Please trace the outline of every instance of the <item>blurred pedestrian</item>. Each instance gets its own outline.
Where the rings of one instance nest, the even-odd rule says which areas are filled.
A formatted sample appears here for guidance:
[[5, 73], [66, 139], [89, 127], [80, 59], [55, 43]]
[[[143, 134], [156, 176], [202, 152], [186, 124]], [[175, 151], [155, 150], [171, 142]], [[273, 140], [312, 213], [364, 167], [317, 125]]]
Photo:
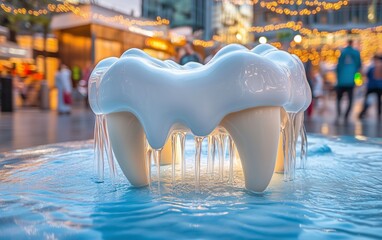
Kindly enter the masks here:
[[86, 65], [85, 69], [81, 72], [83, 72], [83, 79], [80, 81], [79, 86], [83, 89], [84, 99], [84, 103], [86, 107], [89, 107], [88, 94], [88, 85], [91, 73], [92, 73], [94, 66], [89, 61]]
[[313, 79], [314, 83], [313, 86], [314, 86], [312, 90], [313, 90], [313, 94], [315, 107], [315, 112], [316, 112], [320, 115], [324, 112], [325, 108], [324, 99], [324, 80], [322, 75], [321, 74], [320, 68], [321, 67], [317, 66], [314, 71], [313, 75]]
[[216, 54], [216, 53], [223, 47], [219, 45], [217, 46], [216, 46], [212, 49], [210, 54], [204, 59], [204, 64], [207, 64]]
[[60, 70], [56, 73], [55, 78], [55, 85], [58, 90], [58, 113], [61, 114], [70, 114], [71, 110], [72, 96], [71, 98], [72, 90], [71, 72], [66, 65], [62, 64], [61, 63]]
[[181, 56], [180, 61], [180, 65], [184, 65], [189, 62], [196, 62], [200, 63], [201, 62], [199, 57], [197, 53], [195, 52], [191, 43], [189, 42], [188, 41], [184, 47], [185, 52], [183, 56]]
[[382, 56], [379, 56], [375, 55], [373, 59], [373, 63], [370, 67], [367, 72], [367, 77], [368, 81], [367, 86], [367, 91], [364, 99], [364, 103], [363, 108], [358, 117], [360, 118], [364, 118], [366, 114], [368, 107], [369, 107], [368, 96], [373, 93], [377, 95], [377, 102], [378, 106], [377, 115], [379, 121], [381, 118], [381, 114], [382, 108], [381, 104], [382, 88]]
[[361, 67], [361, 63], [360, 52], [353, 48], [353, 41], [348, 39], [348, 45], [341, 52], [338, 62], [337, 69], [336, 68], [337, 76], [337, 84], [336, 88], [337, 98], [337, 123], [341, 115], [341, 100], [345, 92], [348, 97], [348, 106], [345, 115], [345, 121], [347, 121], [352, 107], [353, 101], [353, 92], [355, 84], [354, 81], [354, 77]]
[[21, 105], [24, 107], [26, 105], [27, 95], [27, 88], [23, 80], [23, 79], [18, 76], [15, 76], [13, 80], [14, 82], [14, 87], [16, 88], [17, 92], [21, 99]]
[[311, 60], [308, 60], [305, 64], [304, 69], [305, 67], [305, 72], [306, 76], [310, 89], [311, 93], [313, 97], [311, 102], [308, 108], [307, 109], [307, 115], [309, 118], [311, 117], [313, 112], [314, 102], [313, 87], [314, 89], [313, 80], [313, 66]]
[[324, 105], [323, 101], [324, 95], [324, 90], [323, 88], [324, 82], [320, 69], [320, 65], [315, 66], [311, 63], [310, 59], [306, 65], [306, 73], [308, 82], [311, 89], [312, 99], [311, 105], [308, 107], [307, 112], [308, 117], [312, 116], [313, 112], [319, 115], [323, 113], [324, 109]]
[[180, 63], [180, 59], [186, 54], [185, 49], [182, 47], [178, 47], [176, 51], [177, 51], [176, 60], [175, 62]]

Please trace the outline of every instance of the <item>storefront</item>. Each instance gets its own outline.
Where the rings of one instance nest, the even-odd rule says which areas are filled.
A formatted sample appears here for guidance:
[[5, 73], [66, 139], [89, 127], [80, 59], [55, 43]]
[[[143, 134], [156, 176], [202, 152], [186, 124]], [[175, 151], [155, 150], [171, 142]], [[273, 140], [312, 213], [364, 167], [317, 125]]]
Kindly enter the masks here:
[[30, 49], [23, 47], [16, 43], [7, 41], [8, 32], [8, 28], [2, 27], [0, 29], [0, 72], [5, 73], [5, 71], [9, 71], [15, 67], [19, 67], [18, 71], [22, 74], [23, 72], [21, 68], [20, 70], [21, 64], [17, 66], [17, 63], [30, 63], [33, 61], [32, 56]]
[[3, 100], [2, 104], [8, 104], [10, 111], [14, 110], [21, 106], [37, 106], [39, 103], [39, 97], [38, 93], [43, 75], [42, 73], [37, 71], [37, 67], [33, 58], [33, 53], [32, 48], [24, 46], [18, 41], [17, 43], [7, 41], [8, 32], [4, 27], [0, 33], [0, 73], [1, 77], [11, 79], [11, 83], [8, 88], [5, 86], [1, 86], [1, 93], [11, 97]]
[[153, 57], [164, 60], [169, 59], [175, 56], [176, 52], [174, 47], [169, 40], [158, 38], [152, 37], [154, 38], [146, 38], [144, 42], [143, 51], [144, 51]]
[[[157, 26], [153, 26], [142, 24], [149, 20], [127, 16], [113, 10], [107, 9], [97, 5], [85, 5], [81, 7], [81, 14], [65, 13], [54, 16], [52, 20], [51, 28], [57, 37], [59, 42], [59, 55], [62, 62], [71, 68], [76, 67], [81, 69], [85, 69], [104, 58], [114, 56], [119, 56], [128, 49], [133, 48], [138, 48], [143, 50], [157, 58], [166, 59], [174, 56], [175, 51], [170, 42], [164, 38], [167, 34], [167, 25], [163, 24], [158, 24]], [[128, 24], [135, 21], [139, 26]]]

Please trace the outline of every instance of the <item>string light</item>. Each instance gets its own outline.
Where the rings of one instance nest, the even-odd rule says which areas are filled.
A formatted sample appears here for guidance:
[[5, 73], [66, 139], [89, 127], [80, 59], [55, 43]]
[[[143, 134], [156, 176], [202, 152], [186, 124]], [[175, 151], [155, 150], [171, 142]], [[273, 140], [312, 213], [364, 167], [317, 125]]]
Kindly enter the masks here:
[[275, 24], [271, 24], [264, 26], [254, 26], [249, 29], [250, 32], [261, 33], [271, 31], [275, 31], [283, 29], [291, 29], [294, 31], [298, 31], [303, 28], [301, 27], [303, 26], [302, 22], [299, 21], [299, 22], [290, 21], [286, 23]]
[[206, 41], [198, 39], [194, 39], [196, 40], [193, 40], [193, 45], [197, 46], [201, 46], [205, 48], [211, 47], [214, 46], [215, 42], [212, 40]]
[[271, 45], [279, 49], [283, 48], [282, 47], [282, 43], [280, 42], [271, 42], [273, 43], [268, 43]]
[[[302, 15], [300, 16], [307, 15], [314, 15], [324, 10], [339, 10], [344, 6], [348, 5], [348, 0], [340, 0], [336, 2], [319, 1], [317, 0], [312, 1], [306, 0], [307, 1], [301, 0], [277, 0], [271, 1], [249, 0], [230, 0], [230, 2], [236, 5], [248, 4], [249, 5], [258, 5], [263, 8], [279, 14], [289, 15], [293, 16]], [[308, 7], [301, 9], [297, 9], [295, 10], [281, 5], [298, 6], [304, 5]], [[214, 0], [217, 1], [223, 1], [221, 0]]]
[[304, 3], [308, 8], [292, 10], [292, 9], [281, 6], [282, 5], [289, 5], [293, 6], [296, 2], [292, 0], [291, 1], [287, 0], [278, 0], [269, 2], [261, 1], [259, 5], [263, 8], [265, 8], [275, 13], [289, 15], [294, 16], [299, 15], [303, 16], [304, 15], [313, 15], [318, 13], [323, 10], [338, 10], [344, 6], [348, 5], [348, 0], [341, 0], [337, 2], [333, 3], [332, 2], [320, 1], [316, 0], [312, 2], [298, 0], [298, 6]]
[[290, 21], [286, 23], [275, 24], [271, 24], [263, 26], [254, 26], [249, 29], [250, 32], [259, 33], [282, 30], [283, 29], [289, 29], [298, 32], [302, 35], [313, 35], [323, 37], [329, 36], [327, 35], [332, 34], [348, 34], [346, 33], [357, 34], [364, 32], [362, 31], [367, 31], [382, 32], [382, 26], [371, 27], [363, 29], [356, 28], [358, 29], [345, 30], [343, 29], [331, 32], [327, 31], [319, 31], [317, 28], [311, 29], [303, 26], [303, 23], [300, 21], [296, 22], [292, 21]]
[[[325, 38], [318, 36], [312, 35], [313, 38], [306, 39], [301, 47], [293, 41], [290, 44], [290, 46], [287, 51], [296, 55], [304, 62], [310, 60], [313, 65], [318, 65], [322, 61], [333, 64], [336, 64], [341, 53], [339, 49], [343, 47], [349, 37], [348, 32], [343, 32], [339, 31], [335, 33], [332, 33]], [[378, 43], [382, 42], [382, 26], [364, 29], [356, 29], [350, 33], [355, 34], [351, 37], [354, 39], [358, 39], [361, 58], [363, 62], [367, 63], [373, 56], [377, 52], [382, 52], [382, 46]], [[335, 34], [337, 41], [329, 41], [328, 43], [328, 38], [333, 39]]]
[[124, 17], [123, 15], [107, 16], [97, 13], [92, 14], [86, 11], [84, 11], [79, 7], [72, 4], [67, 1], [62, 2], [64, 3], [52, 4], [48, 4], [46, 8], [35, 9], [35, 10], [23, 8], [16, 8], [7, 5], [2, 1], [0, 7], [3, 11], [7, 13], [11, 13], [15, 15], [31, 15], [35, 16], [46, 15], [49, 13], [62, 13], [71, 12], [76, 15], [85, 18], [89, 18], [98, 19], [110, 23], [114, 23], [123, 25], [128, 27], [133, 26], [150, 26], [169, 25], [170, 21], [161, 17], [157, 17], [156, 20], [146, 20]]
[[[378, 26], [361, 29], [359, 28], [348, 30], [343, 29], [331, 32], [327, 31], [320, 31], [316, 28], [312, 29], [303, 26], [303, 22], [295, 22], [291, 21], [291, 22], [276, 24], [272, 24], [264, 26], [255, 26], [250, 29], [251, 32], [260, 33], [285, 29], [290, 29], [300, 34], [301, 34], [301, 43], [297, 44], [295, 41], [291, 41], [288, 51], [296, 55], [304, 62], [310, 60], [313, 65], [317, 65], [322, 61], [334, 64], [336, 64], [340, 55], [340, 49], [344, 45], [349, 36], [354, 35], [358, 36], [360, 44], [360, 52], [362, 61], [366, 62], [370, 60], [376, 52], [382, 52], [382, 46], [380, 46], [380, 42], [382, 42], [382, 26]], [[280, 49], [282, 45], [279, 41], [273, 43], [269, 43]], [[338, 41], [338, 36], [343, 36], [343, 41]], [[336, 35], [337, 41], [333, 40]], [[331, 45], [327, 43], [331, 41]]]
[[17, 8], [7, 5], [6, 5], [3, 0], [0, 5], [1, 9], [5, 12], [7, 13], [11, 13], [15, 15], [33, 15], [35, 16], [46, 15], [49, 13], [55, 13], [70, 12], [70, 11], [74, 13], [79, 14], [81, 10], [80, 8], [74, 5], [73, 5], [66, 1], [62, 3], [54, 4], [48, 4], [46, 7], [38, 9], [31, 9], [27, 10], [26, 8]]

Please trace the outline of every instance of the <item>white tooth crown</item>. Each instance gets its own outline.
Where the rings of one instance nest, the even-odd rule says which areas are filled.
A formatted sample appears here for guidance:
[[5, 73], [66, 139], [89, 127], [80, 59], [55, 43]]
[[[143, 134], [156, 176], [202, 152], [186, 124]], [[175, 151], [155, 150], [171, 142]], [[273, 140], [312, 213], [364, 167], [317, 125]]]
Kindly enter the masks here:
[[[258, 167], [255, 172], [261, 173], [263, 169], [267, 176], [249, 176], [251, 169], [245, 169], [246, 186], [249, 190], [258, 191], [264, 190], [271, 178], [276, 159], [280, 131], [272, 131], [268, 134], [260, 129], [255, 124], [274, 129], [280, 129], [280, 113], [282, 109], [291, 114], [302, 113], [309, 105], [312, 97], [301, 61], [295, 56], [265, 44], [249, 50], [240, 45], [231, 44], [221, 49], [208, 64], [190, 63], [182, 66], [170, 60], [162, 61], [151, 57], [141, 50], [135, 49], [128, 50], [119, 58], [108, 58], [99, 62], [93, 71], [89, 83], [89, 100], [92, 110], [98, 115], [105, 115], [107, 120], [113, 122], [114, 126], [96, 125], [100, 128], [108, 129], [110, 135], [119, 134], [116, 129], [125, 127], [122, 121], [126, 121], [126, 127], [133, 126], [132, 122], [137, 121], [142, 127], [142, 132], [133, 131], [140, 138], [145, 136], [152, 149], [162, 149], [174, 128], [181, 125], [185, 131], [189, 129], [195, 136], [207, 136], [219, 126], [226, 127], [234, 141], [243, 145], [240, 132], [252, 127], [249, 133], [260, 134], [257, 138], [267, 138], [271, 146], [267, 149], [256, 148], [256, 152], [250, 153], [251, 144], [261, 144], [252, 136], [245, 134], [248, 146], [238, 146], [239, 153], [243, 166]], [[137, 164], [137, 156], [143, 156], [145, 150], [140, 142], [138, 147], [125, 145], [112, 139], [124, 139], [130, 143], [134, 140], [110, 136], [111, 147], [117, 150], [116, 158], [124, 170], [130, 166], [140, 168], [133, 174], [126, 170], [124, 172], [129, 181], [138, 186], [147, 184], [147, 164]], [[284, 150], [294, 146], [295, 140], [286, 138], [283, 142], [284, 163], [295, 157], [292, 151]], [[301, 117], [290, 117], [299, 121], [289, 128], [282, 128], [282, 133], [295, 136], [299, 133], [301, 122]], [[120, 112], [127, 112], [131, 114], [123, 120], [124, 115], [114, 115]], [[274, 152], [271, 154], [262, 154], [260, 150]], [[256, 123], [256, 121], [270, 122], [268, 124]], [[134, 177], [137, 173], [145, 176]], [[129, 131], [121, 131], [127, 135]], [[125, 164], [130, 161], [135, 164]], [[253, 181], [260, 183], [247, 183]], [[261, 159], [255, 157], [261, 155]]]

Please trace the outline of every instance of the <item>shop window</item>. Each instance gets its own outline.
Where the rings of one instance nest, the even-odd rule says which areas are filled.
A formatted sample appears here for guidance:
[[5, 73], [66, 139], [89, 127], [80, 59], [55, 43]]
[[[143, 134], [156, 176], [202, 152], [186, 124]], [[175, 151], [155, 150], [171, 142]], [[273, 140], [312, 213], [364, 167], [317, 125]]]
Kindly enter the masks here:
[[18, 43], [20, 47], [32, 49], [32, 45], [33, 41], [32, 36], [28, 35], [21, 35], [17, 36], [17, 43]]
[[122, 51], [121, 52], [122, 47], [120, 42], [107, 40], [101, 39], [96, 39], [95, 44], [95, 61], [97, 62], [107, 57], [118, 56], [120, 55]]
[[6, 36], [1, 36], [0, 34], [0, 43], [5, 43], [7, 40]]
[[322, 13], [318, 19], [316, 17], [316, 21], [320, 23], [321, 24], [327, 24], [328, 22], [328, 16], [327, 12], [323, 12], [325, 13]]
[[361, 4], [360, 7], [361, 17], [361, 21], [359, 22], [366, 23], [368, 22], [368, 8], [367, 4]]

